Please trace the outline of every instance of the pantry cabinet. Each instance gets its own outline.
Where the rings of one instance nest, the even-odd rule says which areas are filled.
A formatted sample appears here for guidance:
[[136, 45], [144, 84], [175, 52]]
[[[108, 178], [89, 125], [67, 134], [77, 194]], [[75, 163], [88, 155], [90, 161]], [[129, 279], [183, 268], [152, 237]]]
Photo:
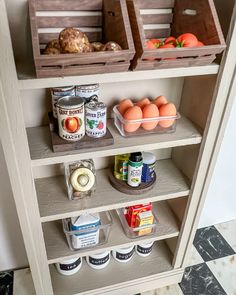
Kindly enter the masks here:
[[[132, 294], [180, 282], [183, 274], [202, 208], [233, 98], [232, 92], [236, 61], [236, 8], [233, 1], [229, 1], [225, 7], [223, 1], [216, 1], [222, 27], [226, 38], [227, 48], [222, 58], [209, 65], [184, 68], [175, 68], [63, 77], [59, 78], [36, 78], [34, 73], [30, 35], [27, 0], [0, 0], [0, 126], [1, 138], [17, 210], [23, 235], [35, 289], [37, 295], [92, 294]], [[99, 83], [101, 88], [101, 100], [108, 105], [109, 113], [108, 127], [114, 138], [114, 145], [71, 152], [52, 152], [47, 118], [46, 114], [50, 108], [50, 87], [75, 85]], [[111, 108], [119, 99], [126, 97], [140, 98], [144, 96], [154, 97], [161, 94], [167, 95], [176, 105], [181, 116], [175, 133], [126, 138], [122, 137], [113, 124]], [[136, 151], [153, 151], [157, 158], [157, 181], [153, 189], [145, 194], [130, 196], [117, 191], [110, 185], [108, 177], [112, 166], [114, 155]], [[61, 224], [62, 219], [86, 213], [102, 212], [110, 210], [113, 221], [110, 235], [106, 244], [76, 252], [71, 251], [66, 243]], [[69, 258], [83, 257], [88, 255], [127, 246], [141, 243], [155, 241], [155, 246], [150, 256], [146, 258], [137, 256], [129, 263], [123, 265], [112, 260], [107, 268], [100, 272], [90, 269], [86, 262], [77, 274], [69, 277], [58, 274], [53, 264]], [[93, 197], [71, 202], [67, 197], [62, 168], [64, 162], [93, 158], [97, 171], [97, 187]], [[156, 207], [159, 220], [158, 231], [153, 235], [130, 239], [124, 233], [115, 210], [127, 206], [138, 204], [145, 202], [154, 202]], [[224, 19], [231, 20], [231, 25]]]

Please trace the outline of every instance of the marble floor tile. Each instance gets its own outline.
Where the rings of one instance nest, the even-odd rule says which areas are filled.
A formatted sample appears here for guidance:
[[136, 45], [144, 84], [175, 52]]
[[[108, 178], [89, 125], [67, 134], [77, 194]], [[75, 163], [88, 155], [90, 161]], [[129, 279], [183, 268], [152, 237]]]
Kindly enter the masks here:
[[220, 223], [222, 224], [215, 225], [216, 228], [225, 239], [230, 245], [234, 250], [235, 252], [236, 250], [236, 220], [235, 220], [224, 223]]
[[141, 295], [184, 295], [181, 289], [178, 284], [174, 284], [176, 285], [173, 285], [154, 290], [141, 293]]
[[216, 259], [235, 254], [234, 250], [233, 250], [223, 237], [214, 226], [204, 228], [200, 229], [197, 230], [193, 244], [195, 244], [194, 245], [205, 262]]
[[236, 293], [236, 255], [231, 255], [233, 256], [230, 256], [215, 260], [206, 263], [221, 285], [224, 289], [226, 291], [227, 295], [235, 295]]
[[9, 272], [4, 272], [0, 273], [0, 295], [12, 295], [13, 293], [13, 281], [14, 275], [13, 271]]
[[227, 295], [210, 270], [206, 264], [207, 263], [203, 263], [198, 265], [197, 265], [186, 268], [184, 274], [182, 281], [180, 284], [180, 286], [184, 294], [185, 295]]
[[204, 261], [194, 246], [192, 246], [189, 256], [187, 259], [187, 261], [185, 265], [185, 267], [192, 266], [198, 264], [205, 262]]

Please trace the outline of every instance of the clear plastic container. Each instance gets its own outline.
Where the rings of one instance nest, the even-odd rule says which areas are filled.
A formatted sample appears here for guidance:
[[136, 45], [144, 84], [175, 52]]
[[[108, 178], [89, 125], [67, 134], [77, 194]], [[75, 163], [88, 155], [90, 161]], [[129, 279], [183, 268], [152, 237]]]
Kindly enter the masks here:
[[79, 199], [87, 196], [91, 196], [94, 191], [95, 191], [96, 185], [96, 173], [94, 163], [92, 159], [87, 159], [89, 160], [82, 160], [74, 162], [66, 163], [64, 165], [66, 185], [67, 185], [68, 198], [71, 200]]
[[[158, 218], [156, 213], [152, 209], [152, 213], [154, 217], [154, 221], [152, 225], [148, 225], [139, 227], [130, 227], [126, 219], [125, 214], [125, 208], [121, 208], [123, 209], [118, 209], [116, 210], [124, 231], [127, 237], [132, 238], [137, 238], [141, 236], [152, 235], [158, 231]], [[144, 232], [145, 229], [150, 229], [150, 232], [145, 234], [140, 234], [140, 230], [142, 232]]]
[[[112, 218], [109, 212], [102, 212], [98, 214], [100, 218], [100, 224], [99, 225], [86, 228], [77, 230], [71, 230], [71, 220], [70, 218], [64, 219], [62, 221], [63, 226], [63, 230], [66, 236], [68, 244], [70, 249], [74, 251], [78, 251], [85, 248], [95, 247], [95, 246], [103, 244], [107, 242], [110, 231], [110, 230], [112, 223]], [[75, 243], [75, 239], [76, 237], [81, 238], [79, 237], [83, 237], [83, 243]], [[91, 238], [91, 235], [96, 235], [95, 237]], [[77, 245], [81, 244], [82, 246], [81, 247], [77, 246]]]
[[[177, 120], [181, 117], [179, 113], [178, 112], [176, 116], [167, 116], [152, 118], [148, 118], [136, 120], [127, 120], [123, 118], [123, 117], [118, 110], [118, 105], [117, 105], [113, 107], [114, 117], [114, 123], [117, 128], [122, 136], [127, 137], [142, 135], [149, 134], [156, 134], [171, 133], [175, 132]], [[174, 121], [172, 125], [166, 128], [161, 127], [160, 124], [156, 124], [158, 125], [153, 129], [148, 131], [143, 128], [142, 127], [142, 123], [159, 122], [157, 123], [171, 121], [173, 120]], [[136, 124], [140, 122], [140, 126], [136, 131], [132, 132], [126, 132], [125, 129], [125, 124]]]

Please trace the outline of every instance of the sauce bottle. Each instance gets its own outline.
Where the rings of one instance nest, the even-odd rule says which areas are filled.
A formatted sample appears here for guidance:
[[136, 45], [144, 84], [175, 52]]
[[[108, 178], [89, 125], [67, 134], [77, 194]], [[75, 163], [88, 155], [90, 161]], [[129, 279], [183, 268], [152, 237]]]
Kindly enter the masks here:
[[133, 187], [137, 187], [140, 185], [141, 181], [142, 172], [143, 162], [142, 154], [141, 152], [137, 152], [135, 153], [131, 153], [128, 163], [128, 185], [132, 186]]

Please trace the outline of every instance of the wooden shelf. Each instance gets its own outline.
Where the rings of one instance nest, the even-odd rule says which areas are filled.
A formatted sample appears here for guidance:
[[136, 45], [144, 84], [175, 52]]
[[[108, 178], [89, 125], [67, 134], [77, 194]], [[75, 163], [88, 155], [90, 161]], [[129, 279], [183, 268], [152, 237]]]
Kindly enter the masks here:
[[29, 145], [32, 162], [32, 166], [37, 166], [61, 163], [82, 159], [102, 157], [112, 156], [113, 155], [138, 151], [138, 150], [142, 151], [166, 148], [185, 145], [199, 144], [201, 142], [202, 136], [199, 130], [187, 118], [183, 117], [178, 120], [176, 131], [175, 133], [159, 134], [154, 134], [136, 137], [126, 138], [121, 136], [114, 125], [112, 120], [108, 120], [108, 126], [114, 138], [114, 145], [97, 148], [97, 147], [85, 150], [77, 150], [75, 151], [55, 153], [52, 151], [50, 133], [48, 126], [27, 128], [28, 141]]
[[178, 222], [177, 222], [176, 218], [169, 207], [167, 201], [161, 201], [153, 204], [154, 209], [157, 213], [159, 220], [157, 233], [151, 236], [142, 237], [134, 239], [131, 239], [126, 236], [124, 232], [118, 216], [115, 210], [111, 211], [112, 219], [113, 224], [112, 224], [107, 244], [98, 245], [98, 246], [86, 249], [82, 249], [79, 251], [71, 251], [68, 246], [67, 241], [62, 228], [62, 223], [60, 219], [60, 221], [48, 222], [43, 224], [43, 229], [48, 261], [49, 264], [59, 262], [67, 259], [86, 256], [90, 254], [98, 253], [102, 251], [109, 251], [120, 247], [124, 247], [129, 246], [134, 244], [138, 244], [142, 241], [148, 242], [156, 240], [162, 240], [178, 236], [179, 232]]
[[147, 193], [140, 195], [127, 195], [118, 191], [111, 186], [108, 177], [109, 169], [105, 169], [97, 171], [97, 185], [96, 190], [93, 196], [88, 198], [84, 198], [76, 201], [70, 201], [67, 196], [66, 186], [65, 181], [63, 176], [38, 179], [35, 181], [41, 220], [43, 222], [51, 221], [79, 215], [86, 213], [91, 213], [100, 212], [108, 210], [120, 208], [144, 202], [152, 202], [185, 196], [189, 195], [189, 187], [183, 175], [175, 166], [171, 160], [162, 160], [157, 162], [157, 179], [155, 187]]
[[36, 78], [34, 69], [32, 64], [27, 63], [27, 68], [24, 63], [24, 66], [18, 65], [18, 75], [19, 87], [21, 90], [34, 89], [56, 87], [72, 85], [83, 84], [105, 83], [109, 83], [131, 81], [147, 80], [154, 79], [169, 78], [190, 76], [205, 75], [217, 74], [219, 70], [219, 65], [215, 63], [205, 66], [200, 66], [181, 68], [159, 69], [154, 70], [138, 71], [133, 71], [114, 73], [98, 74], [94, 75], [74, 76], [63, 77], [47, 78], [42, 78], [38, 79]]
[[[138, 285], [148, 281], [157, 279], [161, 275], [162, 277], [169, 274], [172, 269], [171, 261], [172, 259], [172, 255], [164, 242], [156, 243], [150, 256], [144, 258], [135, 254], [131, 261], [127, 263], [121, 263], [117, 262], [112, 258], [108, 266], [102, 270], [92, 270], [87, 264], [85, 260], [83, 260], [83, 264], [81, 270], [76, 274], [72, 276], [63, 276], [58, 273], [54, 265], [50, 266], [50, 270], [54, 292], [55, 295], [74, 294], [113, 294], [112, 291], [117, 290], [122, 287], [127, 289], [127, 294], [131, 294], [128, 290], [131, 285], [137, 285], [137, 291], [136, 293], [141, 290]], [[164, 275], [163, 272], [167, 272]]]

